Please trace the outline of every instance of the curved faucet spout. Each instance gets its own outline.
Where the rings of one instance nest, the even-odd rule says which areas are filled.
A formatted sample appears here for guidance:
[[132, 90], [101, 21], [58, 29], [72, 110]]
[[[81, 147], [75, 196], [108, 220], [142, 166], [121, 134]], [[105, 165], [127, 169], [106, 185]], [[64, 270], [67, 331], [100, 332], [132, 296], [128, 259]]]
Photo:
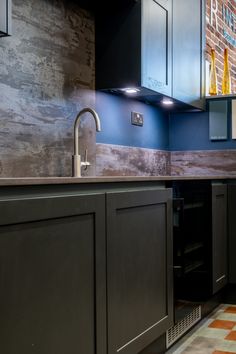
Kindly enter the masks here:
[[87, 150], [86, 148], [85, 157], [85, 161], [81, 162], [81, 157], [79, 153], [79, 125], [81, 116], [85, 113], [91, 113], [95, 121], [96, 127], [96, 131], [100, 132], [101, 130], [101, 126], [100, 119], [96, 111], [90, 108], [83, 108], [78, 114], [75, 121], [74, 126], [74, 145], [73, 166], [73, 176], [77, 177], [81, 177], [81, 166], [85, 166], [86, 169], [90, 164], [87, 160]]
[[79, 153], [79, 125], [81, 116], [85, 113], [91, 113], [94, 118], [96, 126], [96, 131], [100, 132], [101, 130], [101, 126], [100, 119], [96, 111], [90, 108], [83, 108], [78, 114], [75, 121], [74, 128], [74, 155], [78, 155]]

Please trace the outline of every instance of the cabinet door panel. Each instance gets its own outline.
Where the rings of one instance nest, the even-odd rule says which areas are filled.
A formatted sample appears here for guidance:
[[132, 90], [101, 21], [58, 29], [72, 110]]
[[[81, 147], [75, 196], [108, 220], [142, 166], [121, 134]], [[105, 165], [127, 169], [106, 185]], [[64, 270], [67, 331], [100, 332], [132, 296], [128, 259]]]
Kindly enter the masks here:
[[172, 323], [172, 269], [171, 218], [171, 192], [167, 190], [156, 190], [152, 191], [145, 191], [107, 194], [108, 231], [107, 238], [107, 256], [108, 316], [108, 354], [120, 352], [126, 354], [137, 353], [161, 335]]
[[[100, 313], [98, 308], [105, 308], [100, 298], [105, 298], [105, 268], [104, 254], [105, 246], [103, 241], [104, 235], [104, 211], [105, 201], [103, 195], [98, 196], [76, 197], [77, 211], [70, 207], [73, 197], [59, 198], [47, 198], [45, 205], [43, 198], [33, 200], [37, 211], [39, 221], [25, 222], [20, 224], [0, 226], [0, 233], [0, 348], [0, 352], [8, 354], [30, 354], [35, 351], [39, 354], [51, 353], [64, 354], [74, 354], [81, 353], [92, 354], [105, 354], [105, 338], [101, 339], [101, 331], [105, 332], [104, 316]], [[23, 214], [27, 216], [27, 210], [32, 217], [31, 201], [24, 200], [12, 201], [12, 210], [15, 211], [14, 205], [22, 208], [18, 210], [18, 218]], [[41, 220], [40, 211], [44, 214], [48, 213], [48, 220]], [[11, 211], [11, 201], [7, 201], [7, 209], [13, 218]], [[0, 202], [0, 209], [4, 208], [4, 202]], [[51, 214], [47, 206], [47, 201], [51, 206]], [[59, 217], [54, 216], [60, 210]], [[64, 210], [66, 217], [61, 216]]]
[[142, 4], [142, 86], [148, 87], [150, 89], [164, 94], [171, 95], [171, 47], [171, 35], [172, 13], [172, 0], [144, 0]]
[[229, 246], [228, 255], [229, 277], [229, 283], [234, 284], [236, 284], [236, 257], [235, 253], [236, 247], [236, 219], [235, 215], [236, 205], [236, 184], [231, 183], [233, 184], [228, 185], [228, 224]]
[[228, 275], [227, 266], [227, 208], [227, 185], [213, 185], [212, 188], [212, 251], [213, 265], [212, 263], [213, 271], [213, 293], [215, 293], [227, 284]]
[[203, 64], [203, 45], [202, 20], [203, 22], [202, 13], [203, 9], [202, 0], [173, 0], [173, 97], [183, 102], [189, 103], [197, 106], [203, 104], [199, 102], [203, 95], [202, 90], [204, 73]]

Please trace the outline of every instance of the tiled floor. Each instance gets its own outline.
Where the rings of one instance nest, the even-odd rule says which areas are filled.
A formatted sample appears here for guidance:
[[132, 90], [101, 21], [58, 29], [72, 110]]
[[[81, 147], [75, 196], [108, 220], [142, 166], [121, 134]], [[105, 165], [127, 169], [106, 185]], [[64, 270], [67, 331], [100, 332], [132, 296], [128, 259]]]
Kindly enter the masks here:
[[165, 353], [172, 354], [232, 354], [232, 353], [236, 354], [236, 306], [224, 304], [218, 307], [218, 308], [202, 321], [190, 332], [171, 348]]

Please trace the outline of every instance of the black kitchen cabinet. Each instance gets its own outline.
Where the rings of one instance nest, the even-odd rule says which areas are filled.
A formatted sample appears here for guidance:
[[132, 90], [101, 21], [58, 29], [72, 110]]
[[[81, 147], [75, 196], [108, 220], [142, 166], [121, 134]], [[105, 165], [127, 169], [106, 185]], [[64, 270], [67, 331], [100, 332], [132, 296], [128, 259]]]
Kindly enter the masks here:
[[135, 1], [129, 0], [119, 6], [112, 3], [106, 10], [103, 15], [99, 13], [96, 19], [96, 85], [97, 89], [116, 89], [120, 91], [125, 88], [130, 87], [135, 87], [140, 90], [138, 96], [151, 96], [157, 93], [171, 96], [171, 82], [172, 74], [171, 70], [172, 50], [172, 0], [155, 0]]
[[[176, 305], [178, 310], [180, 300], [197, 301], [204, 299], [212, 295], [211, 266], [212, 253], [211, 248], [211, 183], [207, 181], [177, 181], [173, 183], [173, 222], [174, 254], [174, 284]], [[179, 318], [178, 312], [175, 318]], [[180, 308], [182, 314], [182, 308]]]
[[118, 353], [131, 354], [137, 354], [166, 331], [172, 325], [173, 317], [172, 250], [172, 229], [171, 210], [172, 206], [170, 189], [162, 190], [154, 189], [149, 191], [143, 190], [128, 192], [115, 192], [107, 193], [107, 301], [108, 354]]
[[114, 184], [88, 185], [82, 183], [78, 186], [36, 186], [0, 188], [0, 351], [9, 354], [31, 354], [34, 350], [38, 354], [52, 353], [67, 354], [114, 354], [118, 348], [121, 353], [137, 354], [167, 330], [172, 324], [173, 313], [172, 262], [172, 235], [171, 190], [165, 189], [163, 183], [141, 183]]
[[214, 294], [221, 289], [227, 284], [228, 280], [228, 263], [227, 259], [228, 251], [227, 223], [227, 185], [213, 184], [212, 187], [212, 260], [213, 294]]
[[204, 88], [205, 84], [205, 64], [204, 60], [205, 34], [204, 30], [205, 26], [205, 0], [173, 0], [173, 97], [181, 101], [199, 108], [204, 108], [205, 104], [204, 96], [205, 96]]
[[105, 318], [104, 308], [106, 299], [105, 286], [105, 238], [104, 211], [105, 199], [103, 194], [91, 195], [70, 196], [56, 195], [49, 197], [20, 197], [13, 200], [4, 200], [1, 195], [0, 208], [0, 324], [1, 329], [0, 340], [0, 352], [9, 354], [54, 353], [60, 354], [71, 353], [102, 354], [106, 353]]
[[204, 0], [130, 0], [116, 4], [111, 3], [102, 14], [95, 15], [96, 21], [96, 89], [122, 94], [125, 88], [135, 88], [139, 90], [133, 97], [155, 104], [160, 104], [164, 96], [172, 97], [176, 100], [174, 109], [180, 108], [180, 101], [187, 106], [181, 105], [182, 109], [194, 107], [200, 109], [204, 108], [203, 92], [204, 82], [204, 19], [205, 13]]
[[228, 280], [227, 269], [227, 185], [204, 180], [206, 181], [179, 181], [173, 182], [174, 198], [173, 204], [174, 222], [173, 220], [174, 254], [174, 271], [175, 293], [176, 299], [183, 299], [191, 301], [205, 301], [225, 286]]
[[232, 182], [228, 184], [228, 235], [229, 239], [228, 248], [228, 259], [229, 279], [229, 283], [235, 285], [236, 283], [236, 257], [235, 253], [236, 247], [236, 219], [235, 215], [236, 205], [236, 186], [235, 182]]
[[11, 33], [11, 16], [12, 0], [0, 0], [0, 37], [8, 35], [12, 34]]

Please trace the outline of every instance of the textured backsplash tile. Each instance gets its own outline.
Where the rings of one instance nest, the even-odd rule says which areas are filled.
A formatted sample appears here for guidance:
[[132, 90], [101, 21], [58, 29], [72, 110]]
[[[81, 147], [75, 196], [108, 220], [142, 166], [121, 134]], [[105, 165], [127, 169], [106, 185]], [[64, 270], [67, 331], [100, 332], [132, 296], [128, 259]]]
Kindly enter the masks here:
[[185, 175], [236, 175], [236, 150], [202, 150], [200, 151], [181, 151], [171, 152], [171, 172], [172, 176]]
[[170, 175], [170, 153], [166, 151], [133, 147], [124, 146], [116, 145], [100, 144], [96, 144], [96, 174], [99, 176], [145, 176], [166, 175]]
[[[39, 176], [71, 176], [71, 156], [73, 152], [73, 124], [78, 111], [85, 106], [93, 107], [95, 100], [93, 90], [95, 77], [94, 56], [94, 21], [89, 13], [79, 8], [75, 2], [63, 0], [13, 0], [13, 36], [0, 39], [0, 90], [1, 94], [0, 107], [0, 177]], [[89, 118], [83, 117], [81, 124], [81, 150], [90, 143], [89, 157], [93, 167], [88, 174], [95, 174], [94, 162], [95, 158], [95, 133], [94, 122]]]

